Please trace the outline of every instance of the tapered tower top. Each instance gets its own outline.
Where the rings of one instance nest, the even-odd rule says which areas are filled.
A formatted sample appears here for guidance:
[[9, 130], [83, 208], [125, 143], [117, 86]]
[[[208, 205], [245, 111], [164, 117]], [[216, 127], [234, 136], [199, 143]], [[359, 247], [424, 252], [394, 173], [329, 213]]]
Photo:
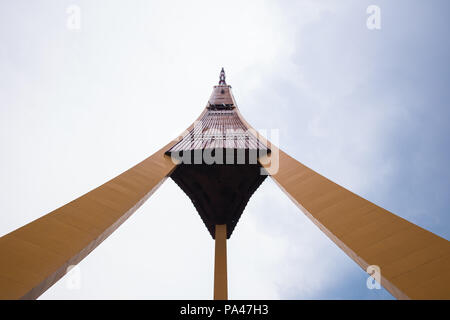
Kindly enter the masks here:
[[231, 109], [235, 107], [231, 92], [231, 86], [226, 84], [225, 76], [225, 72], [223, 67], [220, 73], [219, 84], [214, 86], [212, 94], [209, 100], [208, 107], [210, 109]]
[[220, 74], [219, 86], [220, 85], [226, 85], [225, 77], [225, 73], [224, 68], [222, 68]]

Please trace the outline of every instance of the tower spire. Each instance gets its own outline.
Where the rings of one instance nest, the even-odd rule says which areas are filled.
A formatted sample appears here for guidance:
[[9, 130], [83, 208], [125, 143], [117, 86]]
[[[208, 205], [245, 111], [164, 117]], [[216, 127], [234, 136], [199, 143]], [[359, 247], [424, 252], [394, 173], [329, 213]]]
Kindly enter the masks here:
[[225, 72], [223, 66], [220, 73], [220, 76], [219, 85], [226, 85], [225, 76]]

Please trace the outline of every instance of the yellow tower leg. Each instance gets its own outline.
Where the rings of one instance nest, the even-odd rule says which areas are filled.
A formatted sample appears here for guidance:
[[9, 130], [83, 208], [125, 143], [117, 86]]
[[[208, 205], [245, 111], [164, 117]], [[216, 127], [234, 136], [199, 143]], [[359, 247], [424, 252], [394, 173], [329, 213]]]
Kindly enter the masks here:
[[228, 300], [227, 277], [227, 256], [226, 251], [227, 231], [226, 224], [221, 225], [215, 225], [215, 258], [214, 281], [214, 300]]

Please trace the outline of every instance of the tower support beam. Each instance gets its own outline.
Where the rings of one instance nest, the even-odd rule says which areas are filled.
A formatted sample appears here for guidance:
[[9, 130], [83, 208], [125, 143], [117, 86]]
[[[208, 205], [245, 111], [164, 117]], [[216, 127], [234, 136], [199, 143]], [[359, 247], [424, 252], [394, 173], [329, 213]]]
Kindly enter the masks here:
[[[270, 155], [259, 158], [259, 162], [278, 185], [309, 219], [352, 259], [395, 297], [399, 299], [450, 299], [450, 242], [366, 200], [333, 182], [294, 159], [259, 134], [258, 138], [272, 151]], [[253, 129], [237, 110], [240, 119], [249, 129]], [[371, 270], [377, 270], [373, 275]]]
[[215, 225], [215, 252], [214, 275], [214, 300], [228, 300], [227, 277], [227, 251], [226, 247], [227, 235], [227, 227], [226, 223], [221, 225]]
[[272, 173], [270, 167], [265, 160], [261, 161], [273, 179], [310, 220], [315, 224], [352, 259], [395, 297], [399, 299], [450, 299], [450, 242], [364, 199], [329, 180], [305, 166], [282, 151], [271, 145], [271, 150], [279, 153], [279, 168]]
[[[114, 231], [152, 195], [176, 167], [176, 163], [164, 153], [179, 140], [181, 136], [135, 166], [97, 188], [44, 216], [0, 238], [0, 299], [36, 299], [63, 276], [72, 265], [76, 265], [93, 250]], [[197, 120], [201, 118], [206, 111], [204, 111]], [[187, 131], [193, 128], [193, 123]]]

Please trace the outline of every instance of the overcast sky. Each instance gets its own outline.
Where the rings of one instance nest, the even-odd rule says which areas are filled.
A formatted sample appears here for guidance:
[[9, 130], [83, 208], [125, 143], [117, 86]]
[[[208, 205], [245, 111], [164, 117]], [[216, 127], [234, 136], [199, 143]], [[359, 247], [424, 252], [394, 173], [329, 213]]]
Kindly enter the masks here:
[[[155, 152], [191, 124], [202, 111], [223, 66], [242, 114], [258, 130], [280, 129], [279, 147], [301, 162], [361, 196], [445, 238], [450, 239], [449, 108], [449, 1], [374, 0], [306, 1], [27, 1], [0, 1], [0, 236], [5, 234], [63, 205], [121, 173]], [[40, 297], [44, 299], [101, 299], [105, 298], [170, 299], [211, 299], [213, 287], [213, 241], [187, 196], [169, 179], [132, 217], [78, 265], [76, 286], [67, 275]], [[229, 294], [230, 299], [393, 299], [386, 290], [369, 290], [366, 286], [367, 275], [311, 222], [270, 179], [266, 179], [250, 201], [228, 244]], [[366, 25], [368, 5], [377, 5], [381, 10], [381, 29], [369, 30]], [[73, 14], [80, 9], [80, 29], [74, 28]]]

